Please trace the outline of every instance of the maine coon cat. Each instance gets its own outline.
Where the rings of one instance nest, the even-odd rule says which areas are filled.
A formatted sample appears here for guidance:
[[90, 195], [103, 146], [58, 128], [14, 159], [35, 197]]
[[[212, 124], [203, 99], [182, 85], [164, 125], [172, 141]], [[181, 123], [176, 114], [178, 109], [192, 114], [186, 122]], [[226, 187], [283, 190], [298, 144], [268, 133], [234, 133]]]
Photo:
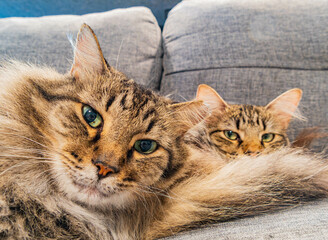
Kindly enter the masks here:
[[196, 99], [203, 100], [208, 105], [212, 112], [211, 116], [206, 121], [206, 125], [211, 144], [212, 142], [218, 151], [229, 158], [234, 158], [245, 154], [254, 156], [263, 153], [267, 153], [278, 149], [289, 144], [289, 140], [287, 134], [288, 125], [297, 108], [302, 95], [302, 91], [296, 88], [288, 91], [282, 94], [265, 106], [245, 105], [242, 104], [236, 105], [227, 104], [217, 92], [207, 85], [203, 84], [198, 87]]
[[51, 69], [38, 67], [15, 62], [5, 64], [0, 71], [0, 235], [3, 239], [152, 239], [173, 234], [188, 228], [215, 221], [220, 221], [267, 212], [311, 199], [328, 196], [328, 173], [326, 160], [320, 157], [285, 148], [270, 154], [229, 163], [204, 143], [202, 149], [192, 149], [193, 145], [186, 143], [184, 137], [186, 132], [205, 118], [207, 114], [205, 106], [199, 101], [175, 104], [171, 101], [139, 86], [133, 81], [106, 63], [96, 37], [90, 27], [83, 25], [80, 30], [75, 47], [74, 62], [70, 72], [64, 76]]

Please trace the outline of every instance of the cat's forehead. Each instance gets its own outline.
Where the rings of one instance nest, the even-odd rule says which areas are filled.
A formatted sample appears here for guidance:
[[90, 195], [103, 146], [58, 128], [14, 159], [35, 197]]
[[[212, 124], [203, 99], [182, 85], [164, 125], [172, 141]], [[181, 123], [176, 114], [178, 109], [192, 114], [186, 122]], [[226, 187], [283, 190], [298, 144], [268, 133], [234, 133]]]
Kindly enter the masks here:
[[230, 105], [221, 116], [222, 120], [218, 122], [223, 127], [230, 127], [238, 130], [247, 129], [258, 127], [265, 128], [271, 121], [272, 117], [271, 113], [264, 109], [266, 108], [261, 106], [247, 105]]
[[254, 118], [255, 116], [268, 117], [269, 117], [270, 113], [264, 109], [266, 108], [262, 106], [248, 105], [230, 105], [228, 109], [227, 108], [228, 115], [236, 117], [241, 117]]
[[109, 108], [115, 101], [119, 100], [123, 108], [127, 108], [136, 109], [140, 107], [140, 104], [146, 105], [148, 103], [159, 103], [159, 105], [164, 105], [168, 103], [167, 99], [161, 97], [150, 90], [146, 89], [139, 85], [134, 82], [134, 80], [128, 78], [124, 75], [120, 73], [104, 76], [100, 76], [90, 77], [90, 81], [86, 80], [81, 83], [83, 89], [81, 92], [82, 98], [84, 97], [91, 101], [97, 102], [101, 105], [106, 105], [106, 108]]
[[122, 75], [112, 76], [99, 76], [95, 84], [86, 81], [83, 86], [80, 96], [82, 103], [89, 105], [96, 109], [102, 116], [107, 124], [109, 120], [115, 129], [120, 129], [125, 126], [127, 127], [124, 132], [125, 133], [131, 132], [134, 133], [142, 128], [144, 132], [148, 132], [152, 129], [160, 128], [166, 125], [169, 120], [170, 122], [170, 114], [168, 114], [168, 110], [171, 100], [160, 96], [148, 89], [144, 88], [133, 81]]

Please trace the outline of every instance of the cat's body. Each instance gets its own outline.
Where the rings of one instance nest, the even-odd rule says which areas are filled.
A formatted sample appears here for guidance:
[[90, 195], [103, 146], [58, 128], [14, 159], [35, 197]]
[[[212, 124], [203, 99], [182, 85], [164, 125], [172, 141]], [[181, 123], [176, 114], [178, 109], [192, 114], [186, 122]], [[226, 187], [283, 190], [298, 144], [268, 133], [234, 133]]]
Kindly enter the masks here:
[[[197, 101], [179, 104], [174, 104], [169, 100], [142, 88], [106, 64], [96, 39], [90, 28], [84, 25], [81, 29], [76, 46], [74, 63], [70, 74], [62, 75], [50, 69], [33, 67], [18, 63], [10, 64], [1, 68], [0, 117], [0, 238], [8, 239], [151, 239], [172, 234], [208, 222], [219, 221], [266, 212], [318, 197], [326, 196], [328, 192], [328, 175], [327, 164], [324, 159], [287, 148], [274, 153], [253, 158], [246, 158], [229, 163], [204, 143], [202, 148], [198, 149], [184, 140], [185, 132], [205, 117], [204, 105]], [[196, 131], [188, 137], [199, 139], [202, 135]]]

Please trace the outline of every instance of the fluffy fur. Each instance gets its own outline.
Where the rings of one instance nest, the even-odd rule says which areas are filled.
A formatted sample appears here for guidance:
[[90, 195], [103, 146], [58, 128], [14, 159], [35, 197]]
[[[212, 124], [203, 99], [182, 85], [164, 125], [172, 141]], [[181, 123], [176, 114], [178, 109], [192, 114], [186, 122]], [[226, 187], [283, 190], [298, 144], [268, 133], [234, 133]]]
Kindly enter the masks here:
[[323, 138], [327, 138], [328, 136], [327, 129], [320, 127], [313, 127], [311, 128], [306, 128], [301, 131], [296, 137], [292, 143], [292, 145], [293, 147], [310, 148], [311, 144], [317, 140], [325, 141], [324, 140]]
[[[192, 143], [203, 136], [201, 130], [192, 131], [184, 138], [186, 131], [207, 116], [203, 105], [197, 101], [178, 104], [142, 88], [108, 65], [103, 57], [97, 40], [93, 32], [87, 25], [83, 25], [78, 36], [73, 67], [68, 75], [62, 75], [50, 69], [15, 63], [8, 64], [1, 69], [0, 118], [0, 235], [3, 239], [152, 239], [173, 234], [188, 228], [214, 221], [220, 221], [267, 212], [311, 199], [327, 196], [328, 190], [328, 173], [326, 159], [286, 148], [274, 153], [253, 158], [247, 157], [230, 163], [219, 155], [204, 140], [202, 148], [195, 148]], [[137, 152], [136, 142], [143, 139], [157, 142], [157, 148], [149, 153]], [[83, 114], [84, 106], [92, 107], [94, 114], [101, 116], [101, 124], [93, 128]], [[105, 174], [103, 168], [112, 170]]]

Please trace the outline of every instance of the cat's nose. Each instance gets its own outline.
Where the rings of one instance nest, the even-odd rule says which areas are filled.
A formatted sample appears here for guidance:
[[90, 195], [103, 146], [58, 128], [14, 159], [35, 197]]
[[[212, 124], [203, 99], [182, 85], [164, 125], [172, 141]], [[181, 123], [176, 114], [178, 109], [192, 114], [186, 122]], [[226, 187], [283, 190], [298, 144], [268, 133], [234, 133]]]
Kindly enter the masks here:
[[116, 167], [112, 166], [109, 165], [104, 162], [100, 161], [94, 161], [93, 164], [97, 167], [98, 171], [98, 175], [99, 179], [104, 178], [110, 175], [110, 174], [117, 173], [118, 171], [118, 169]]

